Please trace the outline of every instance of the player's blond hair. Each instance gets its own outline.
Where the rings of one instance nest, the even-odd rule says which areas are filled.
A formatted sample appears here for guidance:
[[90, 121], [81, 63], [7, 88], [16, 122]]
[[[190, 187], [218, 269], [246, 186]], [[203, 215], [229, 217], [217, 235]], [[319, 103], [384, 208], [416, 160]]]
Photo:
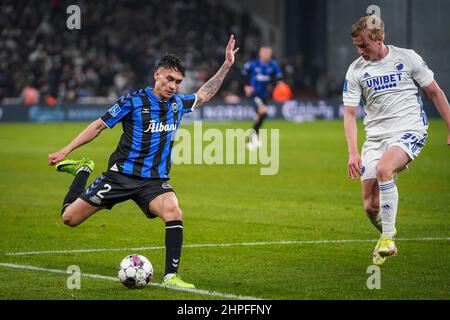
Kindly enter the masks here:
[[385, 28], [384, 23], [382, 19], [375, 15], [368, 16], [364, 16], [360, 18], [357, 22], [352, 25], [352, 30], [351, 34], [352, 38], [359, 36], [365, 29], [369, 29], [369, 38], [374, 41], [380, 39], [384, 40], [384, 34]]

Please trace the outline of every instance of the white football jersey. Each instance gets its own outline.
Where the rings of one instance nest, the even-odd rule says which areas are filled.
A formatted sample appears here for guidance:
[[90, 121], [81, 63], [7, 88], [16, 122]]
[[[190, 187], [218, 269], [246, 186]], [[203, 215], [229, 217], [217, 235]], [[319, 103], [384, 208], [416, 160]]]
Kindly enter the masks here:
[[389, 53], [380, 61], [366, 61], [361, 57], [354, 61], [350, 66], [347, 72], [343, 90], [343, 100], [344, 106], [357, 107], [362, 99], [365, 113], [364, 122], [366, 133], [366, 138], [376, 139], [391, 136], [402, 131], [414, 129], [427, 128], [428, 122], [424, 112], [420, 89], [431, 84], [434, 79], [434, 74], [418, 54], [414, 50], [398, 48], [388, 44]]

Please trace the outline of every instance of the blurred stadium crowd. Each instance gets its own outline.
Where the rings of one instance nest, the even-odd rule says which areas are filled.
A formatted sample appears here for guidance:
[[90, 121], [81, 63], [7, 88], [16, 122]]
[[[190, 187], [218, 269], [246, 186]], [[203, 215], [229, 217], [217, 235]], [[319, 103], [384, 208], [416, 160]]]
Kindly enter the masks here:
[[[80, 98], [100, 96], [113, 99], [131, 89], [144, 87], [152, 83], [152, 74], [155, 64], [165, 52], [177, 53], [183, 60], [187, 70], [181, 92], [191, 92], [197, 90], [218, 68], [224, 57], [224, 48], [230, 33], [235, 34], [241, 49], [236, 66], [226, 80], [218, 96], [233, 102], [244, 96], [240, 69], [247, 60], [255, 57], [263, 36], [249, 14], [245, 13], [238, 14], [220, 3], [205, 0], [187, 1], [179, 0], [165, 1], [114, 0], [90, 1], [76, 1], [81, 9], [81, 30], [70, 30], [65, 26], [68, 15], [65, 10], [74, 1], [58, 0], [28, 1], [2, 0], [0, 4], [0, 101], [5, 97], [23, 97], [24, 104], [42, 103], [49, 104], [78, 102]], [[330, 90], [328, 85], [321, 91], [321, 78], [314, 69], [310, 71], [300, 55], [290, 60], [277, 57], [287, 80], [296, 95], [300, 89], [309, 90], [312, 96], [325, 96], [340, 90], [338, 84]]]

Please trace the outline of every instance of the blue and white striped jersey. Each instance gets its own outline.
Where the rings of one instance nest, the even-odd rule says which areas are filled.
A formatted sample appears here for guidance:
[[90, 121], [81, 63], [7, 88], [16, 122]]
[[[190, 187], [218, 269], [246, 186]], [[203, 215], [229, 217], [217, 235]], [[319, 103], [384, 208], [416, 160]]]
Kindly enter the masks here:
[[271, 59], [267, 63], [263, 63], [260, 59], [257, 59], [246, 63], [244, 67], [243, 74], [248, 80], [249, 85], [255, 88], [255, 92], [254, 95], [260, 97], [265, 98], [269, 98], [268, 84], [275, 79], [275, 80], [279, 80], [282, 78], [282, 74], [281, 70], [275, 60]]
[[122, 122], [123, 132], [117, 147], [110, 157], [108, 166], [110, 170], [134, 176], [145, 178], [168, 179], [172, 161], [171, 151], [176, 132], [180, 125], [183, 115], [192, 111], [195, 106], [197, 99], [196, 94], [185, 95], [181, 94], [175, 94], [170, 99], [162, 100], [156, 97], [148, 86], [147, 88], [133, 91], [119, 98], [114, 104], [101, 118], [107, 127], [113, 128], [118, 122]]

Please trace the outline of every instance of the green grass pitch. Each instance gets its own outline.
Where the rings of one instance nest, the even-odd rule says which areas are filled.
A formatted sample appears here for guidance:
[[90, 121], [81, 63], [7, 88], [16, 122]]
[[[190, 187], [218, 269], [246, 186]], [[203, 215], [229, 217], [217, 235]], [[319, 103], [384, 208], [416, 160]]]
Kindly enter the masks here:
[[[171, 173], [171, 182], [177, 193], [184, 219], [184, 245], [180, 267], [181, 276], [189, 282], [193, 282], [199, 290], [194, 292], [176, 291], [153, 285], [141, 290], [129, 290], [115, 280], [118, 264], [126, 255], [136, 252], [133, 248], [164, 246], [164, 224], [160, 219], [148, 220], [132, 201], [119, 204], [111, 211], [101, 211], [76, 228], [67, 227], [60, 220], [60, 206], [72, 180], [70, 176], [56, 172], [47, 165], [47, 154], [64, 146], [88, 123], [31, 124], [1, 124], [0, 129], [0, 233], [2, 237], [0, 251], [0, 299], [142, 299], [146, 300], [205, 299], [234, 299], [245, 297], [279, 300], [324, 299], [450, 299], [450, 150], [446, 143], [447, 129], [443, 121], [433, 120], [430, 125], [429, 138], [419, 157], [397, 180], [400, 198], [397, 220], [399, 256], [388, 260], [380, 269], [380, 289], [367, 289], [372, 250], [378, 235], [363, 213], [360, 182], [347, 179], [347, 151], [342, 121], [322, 121], [298, 124], [280, 121], [267, 121], [264, 128], [280, 130], [280, 167], [277, 175], [260, 176], [260, 165], [173, 165]], [[108, 157], [115, 148], [122, 129], [118, 126], [112, 130], [106, 130], [93, 142], [74, 151], [70, 157], [90, 156], [97, 164], [89, 183], [106, 168]], [[69, 290], [66, 284], [69, 274], [51, 272], [47, 269], [65, 271], [69, 265], [78, 265], [82, 273], [112, 277], [108, 279], [81, 277], [80, 289]], [[164, 249], [159, 249], [136, 250], [154, 263], [154, 284], [161, 284], [164, 268]], [[204, 128], [249, 128], [251, 122], [206, 123]], [[104, 251], [11, 255], [18, 252], [68, 250], [78, 249], [109, 249]], [[12, 269], [11, 265], [46, 268], [41, 270]], [[364, 140], [363, 126], [359, 122], [359, 148]], [[192, 124], [183, 124], [183, 128], [193, 130]], [[214, 246], [214, 244], [236, 244], [232, 246]]]

